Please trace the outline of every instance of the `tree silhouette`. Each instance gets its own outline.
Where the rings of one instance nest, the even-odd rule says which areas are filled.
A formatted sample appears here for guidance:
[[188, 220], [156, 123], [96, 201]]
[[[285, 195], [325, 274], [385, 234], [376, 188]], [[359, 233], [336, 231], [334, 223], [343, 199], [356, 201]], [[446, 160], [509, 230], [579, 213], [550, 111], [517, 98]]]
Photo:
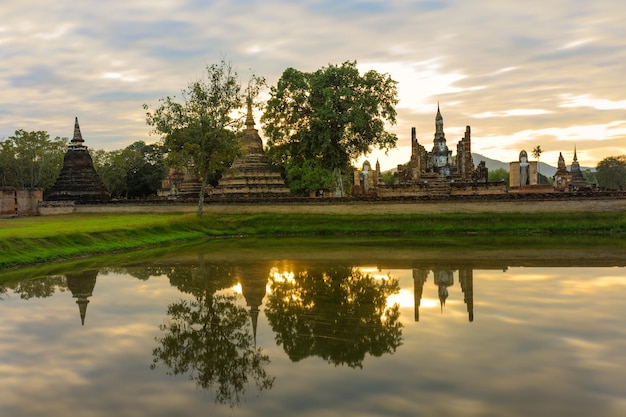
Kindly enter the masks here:
[[380, 356], [386, 353], [393, 353], [401, 343], [401, 324], [398, 320], [399, 316], [399, 306], [386, 307], [387, 298], [400, 290], [396, 279], [377, 280], [372, 276], [351, 268], [343, 268], [324, 271], [311, 271], [299, 273], [294, 281], [283, 281], [271, 278], [272, 293], [269, 297], [265, 311], [269, 321], [276, 333], [276, 343], [281, 345], [294, 363], [309, 356], [318, 356], [333, 364], [361, 368], [365, 355]]
[[183, 300], [170, 304], [167, 311], [170, 320], [159, 327], [166, 335], [154, 339], [160, 344], [153, 351], [153, 362], [150, 369], [155, 369], [159, 362], [170, 368], [169, 375], [187, 374], [201, 388], [214, 390], [216, 395], [215, 402], [228, 404], [232, 407], [239, 404], [251, 379], [259, 390], [271, 389], [274, 379], [267, 374], [264, 368], [270, 362], [268, 356], [262, 353], [262, 349], [255, 346], [253, 336], [251, 332], [248, 311], [236, 304], [236, 296], [232, 295], [214, 294], [215, 288], [214, 283], [207, 279], [204, 292], [195, 284], [186, 286], [196, 297], [192, 300]]

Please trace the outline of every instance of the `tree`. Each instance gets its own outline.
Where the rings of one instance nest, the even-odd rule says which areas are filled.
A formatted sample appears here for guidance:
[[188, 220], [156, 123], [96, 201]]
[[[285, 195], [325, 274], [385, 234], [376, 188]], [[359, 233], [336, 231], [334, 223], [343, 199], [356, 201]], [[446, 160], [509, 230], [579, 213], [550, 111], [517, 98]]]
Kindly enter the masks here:
[[498, 182], [504, 180], [508, 185], [510, 180], [510, 176], [509, 171], [503, 168], [498, 168], [494, 170], [490, 170], [488, 173], [488, 181], [491, 182]]
[[386, 149], [394, 148], [398, 138], [385, 130], [385, 123], [396, 123], [397, 83], [388, 76], [371, 70], [360, 76], [356, 62], [346, 62], [339, 66], [330, 65], [310, 74], [290, 68], [284, 71], [276, 86], [271, 88], [267, 109], [261, 120], [268, 139], [268, 146], [277, 148], [270, 155], [274, 162], [288, 171], [294, 167], [301, 167], [306, 163], [332, 172], [338, 189], [344, 195], [341, 171], [350, 167], [351, 161], [371, 151], [374, 146]]
[[596, 175], [597, 183], [600, 188], [625, 190], [626, 186], [626, 155], [621, 155], [619, 156], [614, 156], [608, 157], [599, 162], [596, 168]]
[[165, 174], [164, 157], [163, 147], [159, 144], [148, 145], [141, 141], [137, 141], [122, 150], [109, 151], [97, 150], [92, 152], [92, 158], [94, 162], [94, 166], [103, 183], [114, 198], [144, 198], [151, 195], [155, 195]]
[[67, 138], [57, 137], [51, 140], [49, 134], [44, 131], [36, 131], [28, 132], [20, 129], [12, 136], [0, 143], [0, 186], [12, 186], [18, 188], [41, 188], [45, 190], [49, 189], [55, 182], [63, 165], [63, 158], [67, 148]]
[[543, 152], [543, 151], [540, 146], [541, 145], [539, 145], [535, 147], [532, 152], [533, 156], [537, 159], [537, 166], [539, 183], [541, 183], [540, 167], [539, 160], [540, 156]]
[[[175, 97], [167, 97], [160, 100], [161, 105], [151, 112], [148, 105], [144, 104], [147, 124], [153, 127], [155, 133], [163, 135], [163, 143], [171, 165], [181, 167], [194, 167], [203, 180], [198, 202], [198, 217], [202, 216], [204, 197], [209, 179], [213, 172], [226, 169], [242, 151], [236, 132], [241, 127], [243, 113], [238, 117], [233, 114], [237, 109], [241, 108], [245, 97], [238, 80], [237, 72], [230, 64], [223, 60], [219, 63], [206, 67], [206, 77], [190, 83], [186, 90], [182, 90], [180, 103]], [[264, 82], [262, 78], [253, 75], [245, 92], [250, 100], [255, 98]]]

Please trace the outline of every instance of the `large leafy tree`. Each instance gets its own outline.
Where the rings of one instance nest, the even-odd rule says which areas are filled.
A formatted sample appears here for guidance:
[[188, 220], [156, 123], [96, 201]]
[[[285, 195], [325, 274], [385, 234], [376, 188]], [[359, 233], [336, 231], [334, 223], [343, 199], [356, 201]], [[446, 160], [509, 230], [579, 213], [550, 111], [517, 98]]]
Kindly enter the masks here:
[[626, 155], [621, 155], [619, 156], [614, 156], [608, 157], [599, 162], [596, 168], [596, 178], [598, 186], [602, 188], [623, 190], [626, 189]]
[[396, 124], [397, 84], [389, 75], [370, 70], [361, 76], [355, 62], [345, 62], [338, 66], [332, 64], [309, 74], [289, 67], [284, 71], [276, 86], [271, 88], [266, 110], [261, 120], [271, 149], [270, 156], [274, 163], [284, 168], [288, 175], [298, 176], [298, 170], [311, 171], [310, 167], [321, 168], [332, 172], [338, 189], [343, 193], [341, 171], [348, 168], [353, 160], [377, 147], [387, 149], [395, 147], [397, 139], [395, 135], [386, 131], [386, 123]]
[[41, 188], [47, 191], [54, 183], [62, 167], [64, 155], [67, 149], [67, 138], [56, 137], [52, 140], [46, 131], [36, 131], [28, 132], [24, 130], [17, 130], [14, 135], [0, 142], [0, 186], [12, 186], [18, 188]]
[[242, 107], [246, 94], [250, 98], [256, 94], [263, 83], [263, 79], [253, 75], [245, 92], [241, 88], [236, 70], [227, 62], [223, 60], [218, 64], [207, 66], [204, 78], [190, 83], [186, 89], [182, 91], [180, 98], [168, 96], [160, 100], [160, 106], [152, 110], [144, 103], [147, 124], [153, 127], [154, 132], [161, 135], [171, 166], [186, 167], [193, 167], [203, 179], [198, 206], [198, 217], [202, 216], [203, 203], [207, 185], [214, 172], [226, 169], [242, 151], [237, 132], [242, 126], [243, 111], [239, 116], [234, 113]]

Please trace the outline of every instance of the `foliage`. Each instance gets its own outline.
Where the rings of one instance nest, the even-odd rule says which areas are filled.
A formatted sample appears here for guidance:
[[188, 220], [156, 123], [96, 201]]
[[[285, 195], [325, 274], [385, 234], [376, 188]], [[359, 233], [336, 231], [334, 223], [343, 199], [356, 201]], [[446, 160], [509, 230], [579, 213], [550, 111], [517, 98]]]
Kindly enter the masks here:
[[276, 334], [276, 342], [281, 345], [294, 363], [310, 356], [318, 356], [335, 365], [344, 365], [361, 368], [366, 354], [379, 357], [386, 353], [393, 353], [401, 343], [402, 337], [399, 308], [397, 304], [387, 308], [387, 298], [399, 291], [398, 281], [390, 278], [379, 280], [356, 269], [348, 267], [336, 269], [302, 271], [292, 280], [286, 280], [282, 277], [271, 279], [272, 292], [268, 300], [265, 312], [272, 327]]
[[396, 119], [397, 83], [386, 75], [371, 70], [360, 76], [356, 62], [344, 62], [341, 66], [330, 65], [310, 74], [290, 68], [284, 71], [276, 86], [271, 88], [267, 109], [262, 119], [270, 148], [277, 148], [269, 154], [277, 165], [285, 167], [285, 172], [294, 167], [302, 167], [306, 162], [320, 168], [319, 174], [325, 176], [321, 169], [333, 172], [341, 185], [340, 172], [349, 167], [352, 160], [371, 151], [374, 146], [386, 149], [394, 147], [398, 138], [385, 130], [385, 123], [395, 124]]
[[94, 162], [94, 166], [104, 184], [113, 197], [122, 198], [143, 198], [148, 196], [155, 195], [165, 175], [164, 158], [164, 148], [159, 144], [146, 145], [143, 141], [138, 141], [121, 150], [107, 152], [102, 150], [92, 151], [92, 158]]
[[317, 161], [312, 160], [310, 161], [305, 161], [302, 165], [294, 166], [288, 166], [286, 174], [286, 179], [290, 186], [291, 191], [295, 194], [300, 195], [308, 195], [311, 190], [322, 189], [330, 189], [333, 181], [333, 172], [321, 167]]
[[494, 170], [490, 170], [488, 173], [488, 181], [491, 182], [498, 182], [504, 180], [508, 185], [510, 182], [510, 172], [503, 168], [498, 168]]
[[201, 388], [215, 390], [215, 402], [228, 404], [232, 407], [238, 405], [250, 379], [254, 381], [259, 391], [271, 388], [275, 379], [267, 374], [264, 368], [269, 362], [269, 357], [254, 345], [254, 339], [249, 327], [249, 316], [246, 309], [237, 305], [235, 295], [216, 295], [209, 292], [205, 294], [198, 294], [196, 300], [182, 300], [169, 305], [167, 313], [169, 318], [166, 324], [161, 324], [160, 329], [166, 334], [156, 339], [159, 344], [153, 351], [152, 370], [161, 362], [169, 368], [172, 375], [186, 374]]
[[593, 171], [593, 172], [589, 169], [585, 169], [587, 170], [582, 171], [583, 176], [587, 184], [597, 185], [596, 171]]
[[394, 183], [394, 173], [390, 170], [381, 173], [381, 179], [384, 184], [388, 186], [392, 186]]
[[14, 135], [0, 142], [0, 186], [10, 186], [18, 188], [41, 188], [47, 190], [53, 186], [63, 165], [63, 158], [67, 148], [68, 139], [57, 137], [51, 140], [48, 133], [44, 131], [37, 131], [27, 132], [23, 130], [17, 130]]
[[616, 156], [608, 157], [599, 162], [596, 168], [596, 175], [597, 183], [600, 188], [625, 190], [626, 186], [626, 155]]
[[167, 153], [170, 166], [181, 168], [193, 167], [203, 180], [198, 207], [198, 217], [202, 216], [203, 201], [209, 179], [214, 172], [226, 169], [236, 157], [242, 154], [242, 147], [236, 132], [241, 128], [243, 113], [236, 117], [233, 112], [241, 108], [246, 97], [250, 100], [256, 97], [265, 80], [253, 75], [244, 94], [238, 80], [238, 73], [230, 64], [223, 60], [219, 63], [206, 67], [205, 78], [190, 83], [186, 90], [182, 90], [180, 99], [168, 96], [160, 100], [161, 104], [155, 110], [150, 110], [148, 105], [144, 104], [147, 124], [153, 127], [153, 132], [162, 135], [163, 143]]

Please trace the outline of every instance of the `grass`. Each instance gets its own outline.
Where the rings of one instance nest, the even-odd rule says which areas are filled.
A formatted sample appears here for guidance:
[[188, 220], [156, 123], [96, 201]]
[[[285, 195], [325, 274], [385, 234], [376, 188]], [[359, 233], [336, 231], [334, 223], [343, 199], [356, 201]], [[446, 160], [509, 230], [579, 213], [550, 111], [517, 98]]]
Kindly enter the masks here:
[[580, 235], [599, 234], [620, 236], [626, 234], [626, 212], [605, 213], [540, 213], [525, 214], [519, 213], [497, 214], [492, 213], [450, 214], [364, 215], [281, 214], [209, 214], [198, 220], [193, 214], [78, 214], [7, 219], [0, 220], [0, 269], [30, 264], [82, 257], [97, 254], [112, 253], [141, 248], [156, 247], [175, 243], [199, 241], [209, 238], [225, 237], [322, 236], [363, 236], [382, 235], [439, 238], [458, 235], [497, 236], [539, 236], [560, 235], [564, 239], [579, 239]]

